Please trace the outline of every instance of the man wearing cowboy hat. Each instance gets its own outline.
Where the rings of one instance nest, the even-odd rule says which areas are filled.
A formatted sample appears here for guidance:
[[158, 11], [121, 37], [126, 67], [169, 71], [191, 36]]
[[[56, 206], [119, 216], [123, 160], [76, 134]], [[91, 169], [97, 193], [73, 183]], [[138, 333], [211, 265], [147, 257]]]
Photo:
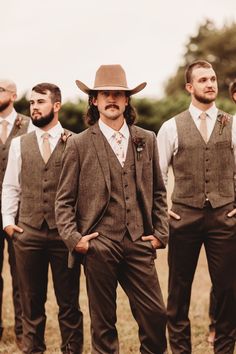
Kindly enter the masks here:
[[89, 108], [87, 114], [87, 120], [91, 127], [82, 133], [71, 138], [66, 147], [56, 201], [56, 215], [59, 232], [70, 251], [69, 265], [72, 266], [78, 259], [78, 255], [83, 255], [91, 320], [92, 346], [92, 353], [119, 353], [119, 347], [116, 326], [116, 289], [119, 282], [129, 299], [133, 315], [139, 326], [140, 350], [143, 354], [155, 354], [164, 353], [166, 349], [166, 313], [155, 267], [156, 249], [165, 247], [168, 237], [168, 224], [166, 198], [166, 192], [160, 172], [155, 134], [133, 125], [136, 113], [130, 103], [130, 96], [142, 90], [147, 84], [143, 83], [131, 90], [127, 86], [125, 73], [121, 65], [102, 65], [97, 71], [94, 86], [92, 90], [77, 79], [76, 84], [81, 90], [89, 95]]

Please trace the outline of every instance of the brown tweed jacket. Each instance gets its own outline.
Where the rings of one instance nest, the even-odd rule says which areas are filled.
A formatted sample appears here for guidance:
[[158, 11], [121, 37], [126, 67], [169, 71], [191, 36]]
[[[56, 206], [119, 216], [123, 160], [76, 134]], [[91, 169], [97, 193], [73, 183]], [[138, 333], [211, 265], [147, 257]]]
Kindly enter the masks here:
[[[73, 252], [76, 245], [82, 236], [93, 232], [97, 223], [101, 220], [109, 202], [111, 186], [109, 163], [108, 162], [102, 134], [97, 123], [95, 125], [81, 133], [72, 137], [68, 140], [63, 159], [62, 170], [58, 187], [55, 208], [56, 206], [56, 219], [59, 232], [70, 252], [69, 263], [69, 267], [73, 266], [75, 253]], [[159, 238], [164, 247], [167, 243], [168, 237], [168, 222], [166, 198], [166, 190], [163, 182], [159, 164], [156, 137], [154, 133], [135, 126], [130, 126], [130, 131], [131, 139], [140, 138], [146, 143], [138, 159], [137, 146], [133, 144], [135, 160], [136, 182], [138, 197], [143, 215], [145, 235], [152, 234]]]

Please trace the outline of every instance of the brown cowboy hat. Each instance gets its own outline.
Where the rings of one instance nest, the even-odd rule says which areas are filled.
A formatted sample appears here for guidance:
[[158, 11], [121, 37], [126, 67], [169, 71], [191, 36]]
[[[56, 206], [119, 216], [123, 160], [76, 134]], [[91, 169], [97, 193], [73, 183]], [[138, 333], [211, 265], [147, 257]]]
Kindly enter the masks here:
[[97, 71], [95, 78], [94, 87], [92, 88], [87, 87], [85, 84], [78, 80], [75, 81], [79, 89], [81, 89], [84, 93], [88, 94], [92, 91], [105, 90], [121, 90], [128, 91], [130, 95], [137, 93], [146, 87], [146, 82], [144, 82], [132, 89], [128, 88], [127, 84], [126, 75], [124, 70], [121, 65], [115, 64], [117, 65], [101, 65]]

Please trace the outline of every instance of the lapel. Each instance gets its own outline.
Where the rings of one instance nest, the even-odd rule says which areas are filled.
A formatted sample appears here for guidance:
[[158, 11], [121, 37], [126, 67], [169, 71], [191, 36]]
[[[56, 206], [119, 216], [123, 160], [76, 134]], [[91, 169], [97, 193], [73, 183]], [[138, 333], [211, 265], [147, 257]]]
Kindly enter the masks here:
[[102, 134], [97, 123], [95, 125], [90, 128], [91, 129], [91, 133], [92, 141], [94, 145], [100, 164], [109, 193], [110, 193], [111, 189], [110, 171], [108, 159], [106, 151]]
[[133, 126], [129, 126], [131, 142], [132, 144], [134, 156], [135, 166], [136, 173], [136, 177], [137, 189], [141, 184], [141, 180], [143, 164], [143, 157], [142, 155], [140, 159], [137, 159], [137, 152], [135, 144], [133, 142], [133, 138], [136, 137], [143, 137], [142, 133], [138, 130], [136, 126], [132, 125]]

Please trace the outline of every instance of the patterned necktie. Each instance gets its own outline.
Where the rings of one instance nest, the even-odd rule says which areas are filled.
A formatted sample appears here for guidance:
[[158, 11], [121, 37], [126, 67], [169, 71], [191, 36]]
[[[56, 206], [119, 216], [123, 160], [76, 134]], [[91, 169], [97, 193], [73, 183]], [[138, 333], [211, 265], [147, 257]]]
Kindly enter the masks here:
[[42, 136], [43, 140], [42, 149], [42, 156], [45, 163], [49, 160], [51, 154], [51, 150], [49, 140], [49, 135], [50, 137], [49, 133], [44, 133]]
[[199, 117], [200, 119], [200, 124], [199, 129], [200, 133], [202, 136], [203, 140], [204, 140], [206, 144], [208, 140], [207, 126], [206, 117], [207, 119], [207, 114], [204, 112], [202, 112]]
[[3, 144], [5, 144], [5, 143], [7, 139], [7, 127], [9, 123], [7, 122], [9, 121], [4, 120], [3, 119], [1, 123], [2, 127], [1, 135], [0, 137]]
[[112, 134], [113, 141], [114, 139], [113, 149], [122, 167], [124, 166], [125, 160], [125, 152], [123, 144], [123, 135], [119, 132], [114, 132], [113, 136]]

